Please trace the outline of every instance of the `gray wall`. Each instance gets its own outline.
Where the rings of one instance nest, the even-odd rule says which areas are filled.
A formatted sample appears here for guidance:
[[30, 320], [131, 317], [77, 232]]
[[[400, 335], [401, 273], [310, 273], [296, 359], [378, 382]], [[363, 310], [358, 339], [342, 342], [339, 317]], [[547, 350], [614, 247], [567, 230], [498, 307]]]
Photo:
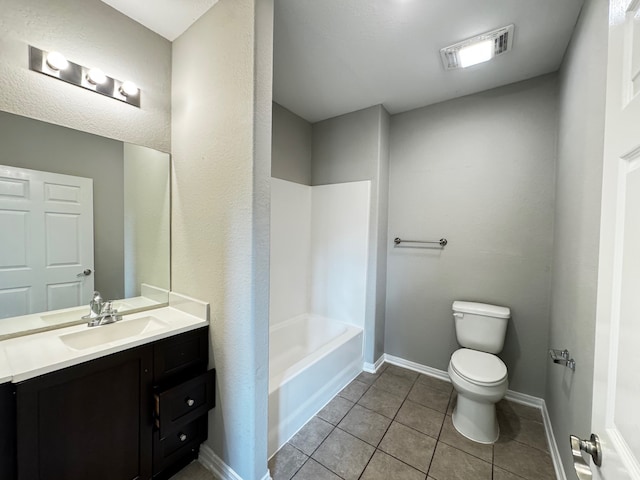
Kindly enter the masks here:
[[313, 124], [311, 184], [316, 185], [332, 184], [373, 179], [376, 174], [376, 165], [378, 160], [379, 144], [379, 117], [381, 113], [382, 106], [375, 106]]
[[89, 178], [93, 178], [94, 212], [94, 252], [95, 288], [101, 291], [104, 298], [115, 299], [124, 298], [124, 190], [123, 143], [98, 136], [0, 111], [0, 164], [17, 167]]
[[243, 479], [263, 479], [267, 473], [268, 332], [269, 322], [269, 232], [272, 99], [271, 95], [273, 4], [272, 0], [220, 0], [173, 43], [172, 116], [172, 258], [171, 269], [173, 290], [210, 303], [211, 362], [217, 369], [216, 408], [209, 413], [209, 435], [206, 445]]
[[[385, 109], [381, 107], [381, 114], [379, 118], [379, 135], [378, 139], [379, 159], [376, 176], [378, 198], [377, 199], [377, 251], [375, 279], [376, 284], [375, 307], [374, 352], [370, 361], [374, 362], [384, 355], [386, 310], [387, 266], [388, 222], [389, 179], [390, 143], [390, 129], [391, 117]], [[368, 276], [371, 280], [371, 271]]]
[[369, 243], [369, 256], [367, 268], [367, 288], [366, 299], [364, 361], [373, 364], [383, 353], [386, 292], [386, 251], [389, 145], [389, 115], [381, 105], [371, 107], [313, 124], [312, 137], [312, 185], [332, 184], [365, 180], [371, 180]]
[[271, 177], [307, 185], [311, 185], [312, 136], [312, 124], [276, 103], [273, 103], [273, 116], [272, 125], [273, 131]]
[[446, 371], [452, 351], [457, 348], [451, 306], [453, 300], [468, 300], [508, 306], [513, 310], [502, 356], [509, 370], [510, 388], [516, 391], [542, 397], [545, 390], [548, 340], [557, 119], [556, 114], [556, 76], [550, 75], [396, 115], [391, 118], [389, 237], [430, 240], [446, 237], [450, 242], [443, 250], [389, 247], [385, 347], [386, 353]]
[[559, 122], [553, 276], [553, 286], [549, 343], [551, 348], [568, 348], [577, 361], [576, 372], [549, 363], [545, 399], [566, 472], [570, 479], [574, 477], [571, 455], [567, 439], [571, 433], [586, 438], [590, 434], [593, 381], [593, 368], [601, 195], [608, 24], [607, 2], [600, 0], [586, 0], [559, 76]]

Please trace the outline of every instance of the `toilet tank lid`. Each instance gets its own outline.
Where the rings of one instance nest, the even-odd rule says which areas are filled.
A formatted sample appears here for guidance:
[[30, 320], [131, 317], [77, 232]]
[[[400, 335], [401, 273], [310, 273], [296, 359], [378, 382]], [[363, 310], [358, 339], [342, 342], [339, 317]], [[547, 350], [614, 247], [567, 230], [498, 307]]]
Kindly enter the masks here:
[[510, 310], [508, 307], [498, 306], [487, 304], [474, 302], [460, 301], [454, 301], [451, 309], [455, 312], [466, 313], [502, 318], [510, 318]]

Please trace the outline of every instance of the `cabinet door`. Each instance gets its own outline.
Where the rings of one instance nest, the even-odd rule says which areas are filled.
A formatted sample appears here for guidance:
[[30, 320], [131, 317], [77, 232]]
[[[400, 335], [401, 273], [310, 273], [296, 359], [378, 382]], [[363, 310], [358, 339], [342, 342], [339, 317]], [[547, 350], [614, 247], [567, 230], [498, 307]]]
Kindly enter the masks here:
[[146, 346], [112, 355], [17, 384], [17, 414], [18, 480], [87, 480], [127, 480], [151, 478], [152, 458], [152, 415], [151, 411], [152, 361], [152, 347]]
[[0, 479], [11, 479], [15, 478], [15, 402], [13, 385], [10, 383], [0, 385]]

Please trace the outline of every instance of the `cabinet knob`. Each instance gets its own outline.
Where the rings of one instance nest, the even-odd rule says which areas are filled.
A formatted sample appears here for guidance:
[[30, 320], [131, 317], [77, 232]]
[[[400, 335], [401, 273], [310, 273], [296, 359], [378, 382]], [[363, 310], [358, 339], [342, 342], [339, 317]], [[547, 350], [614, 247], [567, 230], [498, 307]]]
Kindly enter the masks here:
[[194, 405], [195, 404], [195, 400], [191, 398], [187, 397], [185, 400], [185, 403], [190, 407]]
[[179, 440], [182, 442], [186, 441], [187, 437], [187, 435], [183, 433], [180, 433], [178, 436]]

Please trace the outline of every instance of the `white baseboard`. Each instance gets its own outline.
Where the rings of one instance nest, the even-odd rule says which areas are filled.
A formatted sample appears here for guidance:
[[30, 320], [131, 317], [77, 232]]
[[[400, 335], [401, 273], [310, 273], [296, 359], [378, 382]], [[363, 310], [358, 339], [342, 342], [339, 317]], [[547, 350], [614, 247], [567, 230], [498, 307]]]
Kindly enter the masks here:
[[557, 479], [560, 480], [567, 480], [563, 465], [554, 433], [551, 422], [545, 402], [542, 399], [542, 416], [550, 452]]
[[[217, 456], [211, 448], [205, 444], [201, 444], [199, 453], [198, 460], [204, 467], [215, 475], [217, 479], [224, 480], [244, 480], [236, 472]], [[266, 473], [261, 480], [272, 480], [268, 469]]]
[[386, 354], [382, 354], [375, 363], [372, 363], [364, 362], [363, 367], [364, 372], [375, 374], [382, 364], [384, 363]]
[[433, 377], [449, 382], [450, 382], [449, 376], [447, 372], [437, 369], [420, 364], [394, 356], [387, 354], [384, 355], [386, 363], [388, 363], [411, 370]]
[[[551, 457], [556, 474], [557, 480], [567, 480], [552, 427], [550, 419], [544, 399], [511, 390], [508, 390], [504, 398], [510, 401], [540, 409], [542, 416], [544, 426]], [[419, 373], [437, 378], [445, 381], [450, 382], [449, 376], [447, 372], [387, 354], [384, 354], [381, 358], [388, 363], [415, 371]]]

